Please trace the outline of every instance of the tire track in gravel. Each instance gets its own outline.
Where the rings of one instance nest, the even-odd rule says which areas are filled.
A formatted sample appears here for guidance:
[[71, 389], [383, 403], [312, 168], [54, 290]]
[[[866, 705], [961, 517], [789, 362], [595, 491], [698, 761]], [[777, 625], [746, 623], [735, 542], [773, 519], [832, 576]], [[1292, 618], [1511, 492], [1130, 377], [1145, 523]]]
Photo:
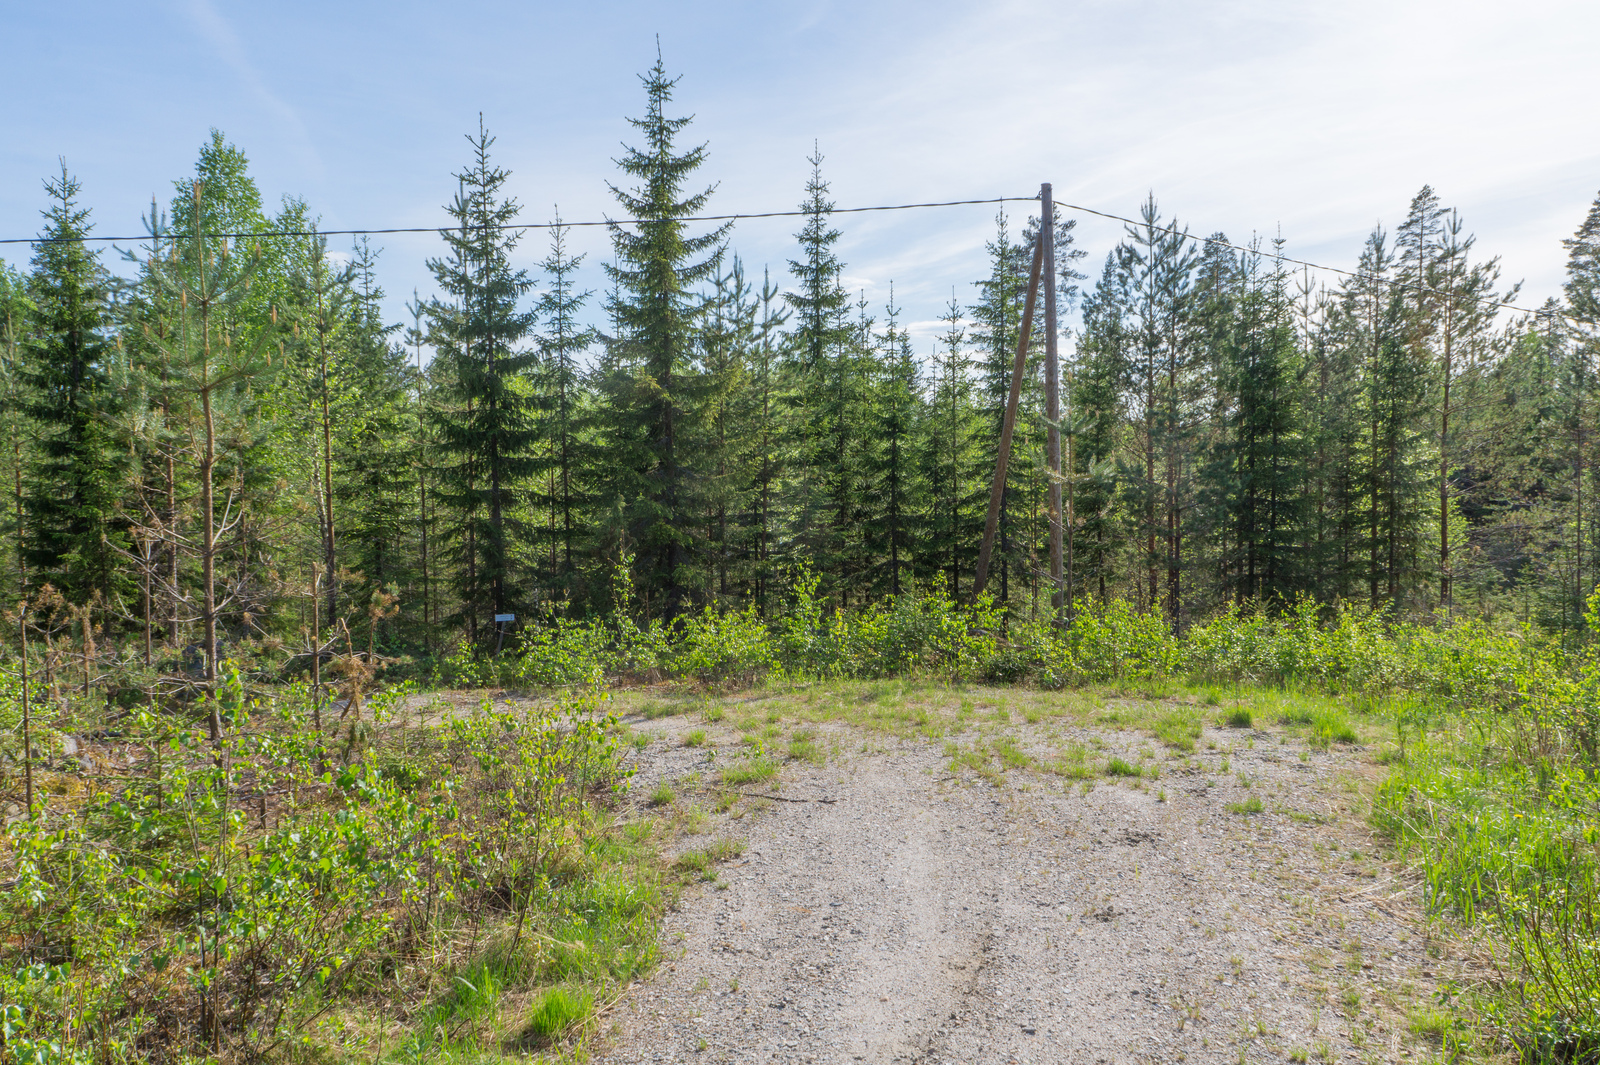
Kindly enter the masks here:
[[[884, 753], [849, 755], [822, 768], [793, 764], [785, 771], [784, 796], [836, 798], [836, 803], [779, 803], [739, 823], [748, 840], [743, 860], [721, 870], [726, 890], [690, 890], [663, 926], [666, 963], [611, 1010], [596, 1059], [613, 1063], [704, 1062], [1033, 1063], [1056, 1062], [1281, 1061], [1291, 1049], [1320, 1047], [1342, 1060], [1396, 1060], [1401, 1030], [1387, 1031], [1374, 1003], [1408, 987], [1426, 994], [1431, 962], [1410, 909], [1399, 916], [1361, 903], [1372, 871], [1341, 865], [1337, 851], [1365, 830], [1272, 814], [1248, 818], [1226, 811], [1226, 800], [1271, 791], [1300, 806], [1330, 792], [1351, 763], [1333, 754], [1310, 766], [1265, 741], [1231, 755], [1240, 782], [1164, 776], [1165, 802], [1148, 789], [1104, 784], [1085, 791], [1022, 775], [1008, 788], [954, 779], [933, 743], [907, 741]], [[660, 743], [635, 788], [701, 767], [705, 755]], [[1080, 729], [1114, 755], [1147, 743], [1136, 734]], [[837, 735], [853, 742], [860, 736], [837, 724]], [[1365, 953], [1342, 958], [1353, 942]]]

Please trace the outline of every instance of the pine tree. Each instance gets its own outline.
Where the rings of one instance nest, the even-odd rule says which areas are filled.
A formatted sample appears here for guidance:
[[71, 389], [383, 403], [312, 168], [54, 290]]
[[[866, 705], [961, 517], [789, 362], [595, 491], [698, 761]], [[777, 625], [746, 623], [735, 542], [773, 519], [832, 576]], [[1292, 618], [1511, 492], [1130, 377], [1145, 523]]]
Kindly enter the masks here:
[[478, 643], [481, 624], [502, 613], [514, 613], [526, 600], [513, 547], [525, 530], [518, 516], [519, 486], [537, 470], [534, 400], [529, 376], [538, 363], [537, 349], [522, 346], [535, 322], [535, 313], [518, 305], [534, 284], [525, 271], [514, 268], [509, 260], [522, 234], [512, 227], [519, 210], [516, 200], [501, 197], [509, 173], [489, 162], [493, 141], [480, 120], [479, 134], [467, 136], [474, 156], [470, 165], [456, 176], [460, 187], [448, 210], [458, 227], [440, 231], [448, 249], [444, 258], [430, 259], [427, 264], [448, 300], [429, 304], [430, 334], [438, 358], [446, 362], [438, 397], [430, 413], [435, 462], [436, 499], [449, 513], [447, 529], [459, 568], [455, 581], [458, 600], [457, 620], [465, 624], [471, 642]]
[[1356, 275], [1343, 285], [1343, 343], [1349, 345], [1361, 367], [1362, 465], [1360, 491], [1365, 520], [1366, 585], [1368, 597], [1374, 609], [1387, 603], [1398, 607], [1401, 592], [1416, 574], [1419, 525], [1416, 494], [1421, 490], [1421, 412], [1429, 375], [1406, 340], [1407, 299], [1403, 290], [1390, 284], [1394, 262], [1384, 231], [1375, 229], [1364, 247]]
[[712, 277], [731, 223], [691, 237], [683, 220], [703, 210], [715, 187], [689, 195], [683, 187], [707, 157], [705, 144], [677, 154], [675, 140], [693, 119], [666, 115], [677, 79], [668, 78], [661, 57], [642, 79], [647, 97], [646, 117], [629, 121], [645, 138], [645, 149], [629, 147], [617, 165], [639, 184], [630, 191], [608, 186], [628, 217], [639, 220], [636, 231], [618, 223], [610, 226], [616, 261], [605, 268], [617, 290], [607, 306], [618, 327], [616, 341], [629, 374], [612, 385], [606, 414], [616, 473], [610, 499], [637, 554], [641, 571], [637, 586], [648, 608], [671, 618], [682, 611], [695, 549], [695, 459], [686, 445], [695, 438], [698, 382], [694, 364], [697, 302], [692, 287]]
[[1498, 302], [1514, 300], [1518, 286], [1502, 295], [1495, 292], [1499, 276], [1498, 257], [1476, 263], [1470, 261], [1476, 239], [1466, 234], [1458, 213], [1453, 210], [1443, 216], [1437, 251], [1426, 280], [1435, 302], [1432, 404], [1437, 412], [1436, 444], [1438, 451], [1437, 497], [1439, 606], [1449, 612], [1453, 607], [1457, 564], [1453, 554], [1452, 516], [1457, 506], [1456, 470], [1472, 447], [1461, 431], [1463, 415], [1469, 413], [1483, 370], [1493, 355], [1491, 337]]
[[38, 432], [37, 458], [28, 475], [26, 557], [41, 581], [50, 581], [73, 603], [86, 604], [96, 596], [115, 597], [122, 582], [113, 549], [126, 543], [126, 529], [119, 517], [123, 459], [111, 428], [118, 415], [118, 398], [110, 387], [107, 365], [114, 349], [108, 335], [108, 276], [96, 253], [83, 243], [91, 228], [88, 210], [78, 205], [79, 184], [62, 164], [61, 174], [44, 182], [53, 204], [43, 213], [47, 223], [34, 252], [27, 288], [31, 311], [20, 350], [28, 416]]
[[1140, 533], [1145, 544], [1146, 600], [1152, 607], [1161, 602], [1170, 622], [1177, 627], [1182, 620], [1183, 512], [1187, 503], [1194, 410], [1200, 366], [1191, 337], [1192, 295], [1196, 257], [1184, 231], [1174, 222], [1163, 222], [1152, 195], [1141, 207], [1141, 223], [1127, 226], [1127, 238], [1121, 247], [1120, 264], [1127, 277], [1129, 324], [1134, 337], [1133, 373], [1135, 440], [1140, 471], [1125, 483], [1141, 510]]
[[293, 329], [300, 342], [295, 345], [296, 362], [306, 385], [303, 408], [309, 416], [296, 436], [312, 444], [307, 481], [316, 507], [321, 561], [320, 587], [326, 603], [321, 608], [324, 623], [331, 626], [339, 617], [340, 567], [337, 560], [338, 526], [335, 513], [334, 438], [336, 417], [341, 424], [352, 414], [349, 391], [340, 387], [339, 370], [344, 363], [345, 329], [353, 273], [349, 268], [335, 269], [328, 260], [326, 239], [316, 235], [308, 239], [312, 247], [292, 298]]
[[[250, 249], [208, 236], [203, 227], [205, 185], [196, 180], [191, 187], [190, 233], [167, 234], [152, 211], [152, 253], [141, 278], [145, 303], [142, 339], [148, 349], [130, 370], [130, 412], [136, 416], [135, 426], [168, 463], [166, 512], [148, 510], [142, 537], [161, 541], [172, 564], [167, 591], [173, 603], [173, 638], [188, 621], [179, 611], [194, 600], [178, 560], [181, 548], [199, 557], [199, 610], [204, 642], [200, 649], [207, 689], [214, 691], [219, 673], [220, 635], [225, 614], [236, 619], [236, 633], [250, 632], [257, 612], [250, 573], [228, 565], [230, 545], [236, 556], [243, 516], [240, 500], [251, 453], [260, 450], [265, 435], [250, 385], [269, 371], [275, 332], [253, 329], [247, 338], [242, 305], [262, 260]], [[192, 479], [198, 512], [195, 532], [176, 515], [177, 466], [182, 463]], [[212, 742], [220, 740], [222, 720], [213, 700], [209, 723]], [[268, 308], [267, 324], [276, 330], [276, 311]], [[159, 251], [165, 237], [170, 256]]]

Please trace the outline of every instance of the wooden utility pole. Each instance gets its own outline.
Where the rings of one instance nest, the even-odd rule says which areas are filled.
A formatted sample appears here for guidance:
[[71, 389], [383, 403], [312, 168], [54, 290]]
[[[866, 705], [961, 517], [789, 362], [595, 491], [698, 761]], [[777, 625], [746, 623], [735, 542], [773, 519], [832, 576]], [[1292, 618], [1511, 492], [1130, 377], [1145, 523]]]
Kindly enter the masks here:
[[1045, 365], [1046, 392], [1048, 507], [1050, 566], [1053, 611], [1059, 615], [1064, 606], [1063, 583], [1063, 538], [1061, 437], [1059, 425], [1061, 419], [1057, 335], [1056, 277], [1053, 198], [1051, 183], [1041, 185], [1041, 204], [1040, 239], [1043, 243], [1043, 267], [1046, 360]]
[[1009, 455], [1016, 417], [1045, 249], [1045, 229], [1041, 228], [1039, 237], [1036, 241], [1006, 409], [1003, 422], [985, 528], [978, 558], [973, 593], [974, 601], [984, 592], [1005, 488]]

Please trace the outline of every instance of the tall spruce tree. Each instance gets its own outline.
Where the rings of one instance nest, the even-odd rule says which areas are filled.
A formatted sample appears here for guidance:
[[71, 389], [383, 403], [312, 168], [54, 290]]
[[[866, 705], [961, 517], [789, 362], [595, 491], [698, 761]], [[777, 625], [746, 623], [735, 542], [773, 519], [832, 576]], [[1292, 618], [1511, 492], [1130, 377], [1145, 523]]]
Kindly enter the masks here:
[[1066, 440], [1070, 454], [1070, 487], [1076, 587], [1101, 601], [1118, 589], [1119, 561], [1125, 550], [1126, 526], [1117, 503], [1117, 464], [1126, 436], [1125, 398], [1131, 386], [1133, 340], [1126, 315], [1131, 295], [1119, 252], [1107, 255], [1100, 278], [1083, 304], [1082, 334], [1071, 375], [1070, 402], [1074, 417]]
[[25, 277], [0, 260], [0, 427], [4, 483], [0, 488], [6, 500], [0, 525], [4, 532], [0, 587], [8, 593], [23, 594], [27, 585], [27, 570], [24, 552], [25, 543], [24, 476], [31, 459], [31, 440], [24, 410], [26, 396], [21, 351], [22, 334], [33, 307], [26, 294]]
[[938, 575], [952, 601], [961, 598], [961, 574], [974, 564], [984, 522], [982, 473], [983, 457], [979, 451], [980, 415], [976, 406], [972, 356], [968, 347], [961, 308], [953, 293], [940, 320], [944, 325], [939, 349], [934, 356], [932, 389], [922, 435], [922, 476], [927, 488], [926, 538], [918, 559], [921, 572], [928, 576]]
[[794, 387], [789, 395], [794, 407], [792, 420], [798, 464], [795, 542], [831, 576], [826, 558], [836, 536], [831, 518], [837, 515], [839, 430], [848, 426], [829, 405], [856, 391], [853, 373], [855, 363], [846, 356], [849, 332], [842, 324], [850, 301], [839, 280], [843, 267], [834, 248], [842, 233], [830, 224], [834, 203], [829, 197], [830, 186], [821, 173], [822, 155], [816, 145], [807, 160], [812, 166], [800, 208], [807, 220], [796, 236], [802, 256], [787, 263], [797, 287], [783, 296], [794, 318], [788, 353]]
[[608, 304], [627, 373], [610, 388], [606, 413], [614, 473], [609, 510], [619, 514], [640, 566], [637, 586], [649, 610], [671, 618], [682, 612], [693, 577], [690, 571], [696, 544], [695, 418], [700, 411], [694, 330], [700, 306], [692, 288], [713, 276], [731, 223], [691, 236], [683, 219], [701, 212], [715, 188], [685, 193], [685, 185], [707, 158], [704, 144], [679, 152], [674, 142], [693, 119], [666, 115], [678, 79], [668, 77], [660, 55], [642, 81], [648, 98], [644, 118], [628, 120], [645, 138], [644, 148], [627, 147], [617, 166], [639, 184], [628, 190], [607, 186], [634, 225], [611, 224], [615, 260], [605, 268], [616, 289]]
[[27, 391], [26, 410], [38, 436], [36, 460], [28, 475], [26, 557], [41, 581], [50, 581], [73, 603], [86, 604], [98, 595], [114, 598], [125, 579], [115, 562], [114, 549], [126, 542], [125, 524], [119, 517], [123, 459], [113, 428], [120, 400], [109, 383], [108, 363], [114, 348], [108, 332], [108, 275], [97, 254], [83, 243], [90, 230], [89, 211], [77, 202], [81, 186], [62, 163], [60, 175], [44, 181], [51, 204], [43, 213], [46, 223], [34, 251], [27, 289], [31, 310], [21, 346], [21, 367]]
[[520, 206], [501, 192], [510, 173], [490, 162], [493, 141], [480, 117], [479, 133], [467, 136], [474, 158], [457, 176], [459, 191], [447, 210], [457, 225], [441, 232], [447, 251], [427, 263], [446, 299], [429, 304], [430, 334], [438, 358], [445, 361], [443, 384], [430, 411], [437, 502], [448, 511], [447, 525], [456, 563], [457, 618], [475, 644], [496, 613], [519, 613], [527, 598], [515, 549], [525, 530], [518, 505], [523, 481], [537, 471], [538, 429], [534, 421], [534, 394], [529, 378], [539, 359], [536, 347], [525, 343], [535, 323], [535, 312], [519, 305], [534, 283], [524, 270], [514, 268], [510, 260], [522, 234], [513, 227]]
[[908, 330], [900, 326], [900, 308], [895, 305], [891, 286], [884, 331], [877, 339], [878, 367], [874, 389], [867, 484], [868, 505], [864, 529], [877, 574], [874, 584], [881, 595], [900, 596], [913, 573], [915, 544], [921, 540], [918, 516], [923, 510], [924, 483], [916, 462], [916, 440], [922, 422], [921, 381]]
[[536, 308], [546, 327], [540, 336], [542, 364], [539, 389], [542, 463], [540, 498], [535, 502], [548, 515], [545, 524], [552, 591], [570, 601], [576, 592], [577, 566], [575, 555], [587, 536], [586, 519], [592, 495], [589, 476], [594, 462], [585, 428], [589, 414], [580, 359], [598, 337], [594, 328], [580, 324], [580, 316], [592, 292], [577, 290], [575, 277], [586, 257], [569, 253], [566, 230], [557, 211], [548, 254], [540, 266], [547, 280]]
[[[979, 301], [968, 308], [971, 338], [977, 350], [979, 394], [982, 416], [982, 451], [991, 462], [998, 453], [1025, 299], [1031, 249], [1012, 240], [1009, 218], [1003, 210], [997, 213], [995, 237], [984, 246], [989, 259], [989, 275], [977, 284]], [[1031, 582], [1027, 528], [1035, 470], [1032, 456], [1042, 438], [1034, 419], [1018, 416], [1014, 430], [1011, 455], [1001, 499], [995, 560], [999, 578], [998, 602], [1010, 604], [1013, 595], [1012, 580], [1018, 571]], [[1023, 410], [1039, 410], [1039, 372], [1042, 344], [1030, 344], [1020, 399]]]
[[756, 295], [760, 307], [748, 358], [749, 408], [746, 464], [751, 480], [745, 496], [750, 510], [746, 520], [751, 558], [751, 595], [759, 609], [766, 612], [775, 587], [787, 511], [785, 504], [786, 474], [793, 461], [787, 425], [789, 383], [784, 372], [787, 336], [782, 330], [792, 312], [780, 306], [780, 289], [764, 268], [762, 285]]
[[1259, 250], [1251, 250], [1238, 265], [1236, 304], [1222, 349], [1220, 392], [1230, 397], [1222, 443], [1222, 506], [1226, 525], [1224, 581], [1239, 601], [1287, 602], [1302, 584], [1298, 549], [1302, 536], [1304, 445], [1299, 354], [1295, 340], [1287, 276], [1277, 256], [1265, 263]]

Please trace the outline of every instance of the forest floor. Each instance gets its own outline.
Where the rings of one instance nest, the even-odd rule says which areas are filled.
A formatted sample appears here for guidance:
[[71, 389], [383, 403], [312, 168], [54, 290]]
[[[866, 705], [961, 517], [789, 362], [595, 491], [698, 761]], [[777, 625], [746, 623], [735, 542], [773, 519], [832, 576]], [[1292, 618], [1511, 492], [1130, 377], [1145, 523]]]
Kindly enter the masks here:
[[[1329, 743], [1286, 721], [1307, 718], [1306, 699], [1262, 690], [1050, 693], [1011, 688], [894, 681], [781, 685], [723, 696], [672, 688], [626, 690], [612, 702], [633, 739], [636, 773], [621, 819], [651, 823], [667, 860], [704, 873], [664, 918], [662, 965], [604, 1012], [590, 1052], [601, 1062], [1088, 1062], [1424, 1061], [1435, 1057], [1452, 1018], [1435, 1001], [1438, 988], [1471, 981], [1477, 961], [1423, 915], [1417, 884], [1389, 861], [1367, 822], [1371, 790], [1384, 775], [1375, 743]], [[1381, 726], [1356, 720], [1354, 738], [1370, 741]]]

